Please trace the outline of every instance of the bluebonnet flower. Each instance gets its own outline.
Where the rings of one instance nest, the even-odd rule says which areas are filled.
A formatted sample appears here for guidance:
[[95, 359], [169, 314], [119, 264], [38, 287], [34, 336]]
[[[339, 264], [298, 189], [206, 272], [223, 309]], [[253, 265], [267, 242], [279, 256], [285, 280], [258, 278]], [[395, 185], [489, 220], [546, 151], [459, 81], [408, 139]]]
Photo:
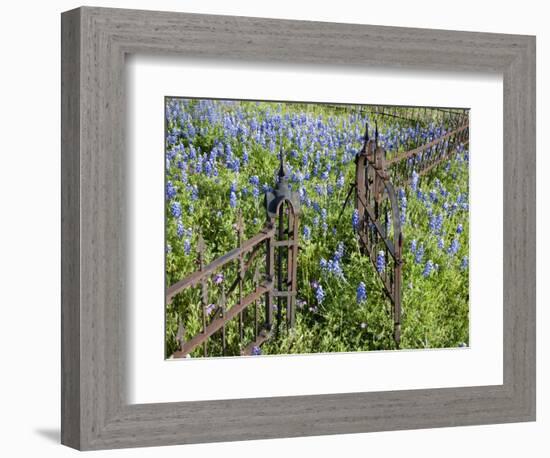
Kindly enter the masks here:
[[[300, 202], [307, 202], [307, 192], [305, 188], [306, 187], [300, 187], [298, 191], [300, 200]], [[307, 203], [306, 204], [307, 206]]]
[[184, 228], [183, 224], [181, 220], [178, 220], [177, 223], [177, 234], [179, 238], [182, 238], [184, 234]]
[[416, 171], [413, 170], [412, 175], [411, 187], [413, 191], [417, 191], [418, 183], [419, 176]]
[[410, 250], [413, 255], [416, 253], [417, 246], [417, 242], [416, 239], [413, 239], [411, 242], [410, 246]]
[[181, 181], [183, 184], [187, 184], [188, 179], [187, 178], [187, 172], [184, 170], [182, 170], [181, 175]]
[[457, 238], [454, 238], [451, 243], [450, 248], [449, 246], [448, 253], [452, 256], [453, 256], [458, 252], [459, 248], [459, 242]]
[[167, 181], [166, 188], [166, 196], [168, 200], [169, 200], [173, 199], [176, 195], [177, 191], [177, 189], [173, 184], [171, 181]]
[[186, 238], [184, 241], [184, 251], [185, 255], [189, 255], [191, 251], [191, 244], [190, 239]]
[[318, 202], [314, 201], [312, 203], [313, 208], [315, 211], [320, 213], [321, 212], [321, 208]]
[[303, 235], [305, 240], [310, 240], [311, 236], [311, 230], [309, 226], [305, 225], [303, 228]]
[[429, 229], [433, 232], [437, 234], [441, 232], [443, 221], [443, 216], [442, 214], [438, 214], [431, 217], [430, 218], [429, 225]]
[[343, 188], [345, 183], [344, 179], [344, 175], [341, 173], [338, 178], [336, 184], [339, 189]]
[[456, 231], [459, 235], [460, 234], [463, 232], [463, 226], [462, 224], [458, 224]]
[[407, 199], [405, 195], [404, 194], [402, 198], [400, 201], [400, 207], [399, 211], [400, 211], [399, 217], [401, 225], [405, 225], [406, 221], [407, 203]]
[[327, 180], [329, 176], [329, 173], [327, 171], [323, 171], [320, 178], [323, 180]]
[[198, 200], [198, 188], [196, 185], [192, 185], [194, 186], [191, 186], [191, 199], [194, 201]]
[[344, 278], [344, 274], [341, 266], [339, 261], [335, 259], [331, 259], [333, 260], [329, 260], [329, 263], [328, 268], [329, 272], [333, 274], [335, 277], [343, 279]]
[[441, 237], [439, 237], [438, 240], [438, 248], [440, 249], [444, 249], [444, 239]]
[[341, 260], [344, 254], [344, 244], [343, 242], [339, 242], [337, 246], [337, 248], [334, 255], [334, 260], [339, 261]]
[[230, 192], [230, 204], [231, 208], [235, 208], [237, 205], [237, 196], [235, 192]]
[[339, 260], [335, 258], [327, 260], [321, 257], [320, 263], [320, 267], [323, 271], [332, 275], [338, 278], [342, 279], [344, 278], [344, 274], [341, 266]]
[[379, 273], [381, 273], [384, 271], [385, 267], [385, 252], [381, 250], [380, 250], [377, 255], [376, 262], [376, 268]]
[[461, 264], [461, 269], [464, 270], [468, 269], [469, 264], [469, 260], [468, 256], [464, 256], [462, 259]]
[[258, 176], [254, 175], [249, 178], [249, 183], [255, 186], [259, 186], [260, 181]]
[[415, 262], [418, 264], [422, 263], [423, 258], [424, 254], [424, 245], [422, 244], [420, 244], [417, 249], [415, 255]]
[[360, 282], [357, 288], [356, 295], [356, 299], [358, 304], [360, 304], [366, 300], [367, 298], [367, 294], [366, 287], [364, 283], [365, 282]]
[[190, 122], [188, 122], [187, 126], [187, 130], [188, 138], [192, 138], [195, 136], [196, 132], [196, 131], [192, 123]]
[[224, 280], [224, 275], [222, 273], [218, 273], [214, 278], [214, 283], [217, 285], [221, 284]]
[[180, 218], [182, 213], [181, 204], [178, 202], [172, 202], [170, 206], [171, 214], [176, 218]]
[[212, 303], [210, 303], [205, 309], [206, 314], [209, 315], [215, 310], [216, 306], [216, 304]]
[[318, 196], [320, 196], [324, 195], [324, 191], [323, 187], [319, 184], [316, 184], [315, 187], [315, 191]]
[[203, 160], [202, 156], [198, 156], [195, 162], [195, 173], [198, 174], [202, 173], [203, 169]]
[[434, 269], [434, 265], [432, 260], [428, 260], [425, 265], [424, 269], [423, 274], [424, 277], [428, 277]]
[[323, 289], [321, 285], [318, 285], [315, 292], [316, 298], [319, 304], [323, 304], [322, 303], [325, 297], [325, 294]]
[[251, 355], [256, 356], [261, 355], [262, 353], [261, 348], [258, 346], [253, 346], [252, 350]]
[[357, 230], [359, 226], [359, 214], [357, 209], [354, 209], [352, 216], [352, 226], [354, 231], [358, 231]]

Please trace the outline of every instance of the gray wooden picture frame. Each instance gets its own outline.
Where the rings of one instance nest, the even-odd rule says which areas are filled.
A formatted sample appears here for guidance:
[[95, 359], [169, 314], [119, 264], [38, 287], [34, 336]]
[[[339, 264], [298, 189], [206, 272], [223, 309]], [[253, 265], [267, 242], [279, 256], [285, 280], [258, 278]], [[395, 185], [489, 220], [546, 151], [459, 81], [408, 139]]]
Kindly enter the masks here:
[[[81, 450], [256, 439], [527, 421], [535, 418], [535, 37], [527, 36], [390, 27], [83, 7], [62, 14], [62, 310], [62, 443]], [[125, 238], [127, 189], [126, 185], [125, 112], [125, 55], [136, 53], [170, 54], [181, 56], [255, 60], [283, 63], [375, 66], [502, 73], [504, 90], [504, 211], [503, 385], [448, 388], [135, 405], [126, 402], [125, 338], [127, 324], [125, 320], [128, 245]]]

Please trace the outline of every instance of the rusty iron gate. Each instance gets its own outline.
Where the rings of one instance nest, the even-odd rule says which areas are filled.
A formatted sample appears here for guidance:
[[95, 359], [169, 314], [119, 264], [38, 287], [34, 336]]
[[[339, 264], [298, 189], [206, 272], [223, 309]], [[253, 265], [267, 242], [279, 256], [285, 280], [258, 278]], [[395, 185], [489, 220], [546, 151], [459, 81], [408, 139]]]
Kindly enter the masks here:
[[[199, 237], [197, 248], [197, 260], [198, 270], [169, 287], [166, 292], [166, 304], [171, 303], [176, 295], [190, 288], [200, 287], [202, 331], [185, 341], [185, 330], [181, 323], [177, 335], [178, 349], [171, 357], [183, 358], [202, 345], [202, 355], [208, 356], [208, 340], [215, 334], [221, 334], [222, 354], [226, 354], [226, 326], [232, 319], [238, 319], [241, 355], [253, 355], [262, 344], [279, 333], [283, 322], [288, 330], [294, 326], [297, 290], [297, 264], [298, 260], [300, 204], [297, 193], [292, 191], [284, 166], [284, 154], [281, 150], [278, 178], [276, 188], [265, 195], [266, 220], [263, 229], [248, 240], [243, 240], [244, 226], [242, 215], [238, 212], [236, 224], [237, 247], [206, 265], [204, 261], [205, 247], [203, 239]], [[445, 130], [441, 135], [424, 138], [416, 137], [411, 148], [389, 157], [387, 151], [380, 145], [377, 124], [373, 138], [369, 138], [369, 126], [367, 122], [362, 148], [356, 158], [355, 181], [351, 185], [341, 211], [340, 217], [353, 194], [358, 219], [357, 236], [361, 252], [370, 259], [391, 305], [389, 312], [393, 321], [395, 342], [398, 349], [401, 341], [403, 238], [400, 211], [395, 190], [397, 186], [409, 186], [412, 174], [423, 176], [451, 157], [469, 141], [469, 116], [467, 110], [429, 109], [438, 112]], [[212, 279], [222, 268], [236, 262], [236, 277], [227, 289], [223, 287], [216, 304], [210, 304], [209, 298]], [[371, 113], [373, 117], [394, 117], [418, 127], [419, 121], [428, 111], [424, 108], [411, 108], [403, 115], [383, 107], [376, 107]], [[253, 308], [253, 338], [244, 343], [244, 316]], [[253, 269], [254, 261], [261, 249], [265, 249], [262, 273], [258, 265]], [[244, 295], [244, 284], [247, 278], [252, 282], [252, 291]], [[262, 298], [264, 303], [262, 323], [259, 309]]]
[[[262, 230], [248, 240], [243, 240], [244, 226], [242, 214], [238, 213], [235, 227], [237, 234], [237, 247], [206, 265], [204, 261], [205, 246], [203, 238], [199, 236], [197, 251], [198, 270], [169, 287], [166, 292], [166, 303], [170, 304], [175, 296], [187, 289], [200, 286], [201, 292], [200, 296], [202, 323], [202, 331], [190, 339], [185, 341], [185, 330], [181, 322], [177, 334], [178, 350], [172, 354], [173, 358], [187, 357], [191, 352], [202, 345], [203, 355], [208, 356], [208, 339], [217, 333], [221, 334], [222, 354], [226, 355], [226, 324], [237, 317], [239, 321], [239, 336], [242, 355], [251, 355], [274, 334], [279, 332], [283, 319], [283, 309], [285, 313], [287, 329], [293, 327], [295, 318], [295, 309], [297, 289], [297, 265], [299, 242], [299, 224], [300, 206], [297, 194], [290, 188], [283, 161], [282, 151], [277, 187], [265, 195], [266, 221]], [[216, 282], [212, 280], [226, 265], [237, 262], [237, 276], [226, 290], [223, 286], [216, 305], [209, 303], [210, 286]], [[257, 265], [252, 276], [253, 291], [244, 296], [244, 285], [246, 278], [250, 277], [254, 260], [262, 247], [265, 247], [264, 273]], [[249, 308], [253, 308], [253, 326], [254, 338], [244, 346], [244, 317]], [[259, 303], [264, 296], [264, 323], [259, 322]], [[235, 293], [237, 298], [232, 302], [227, 299]]]
[[[466, 110], [459, 111], [440, 109], [431, 109], [440, 112], [446, 130], [443, 134], [422, 144], [417, 137], [414, 147], [388, 158], [388, 153], [379, 143], [378, 127], [375, 123], [375, 138], [369, 138], [369, 125], [365, 125], [365, 133], [363, 146], [356, 158], [355, 182], [351, 187], [342, 209], [342, 213], [353, 191], [355, 195], [355, 209], [359, 221], [357, 233], [358, 242], [362, 253], [369, 257], [381, 281], [383, 290], [391, 303], [390, 313], [394, 323], [394, 340], [398, 349], [401, 341], [403, 238], [400, 212], [395, 186], [407, 186], [411, 184], [411, 176], [415, 174], [419, 177], [427, 174], [436, 167], [449, 159], [469, 142], [469, 116]], [[374, 112], [379, 116], [391, 116], [417, 124], [422, 110], [426, 113], [426, 109], [414, 108], [409, 109], [413, 117], [400, 116], [394, 111], [386, 112], [383, 106]]]

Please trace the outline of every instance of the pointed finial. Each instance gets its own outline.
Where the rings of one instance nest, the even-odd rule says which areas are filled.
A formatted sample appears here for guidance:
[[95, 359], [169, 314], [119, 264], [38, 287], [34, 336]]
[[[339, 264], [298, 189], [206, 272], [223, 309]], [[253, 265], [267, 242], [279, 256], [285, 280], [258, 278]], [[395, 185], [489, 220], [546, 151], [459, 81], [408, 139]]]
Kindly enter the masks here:
[[368, 120], [365, 124], [365, 134], [364, 139], [365, 143], [369, 141], [369, 129]]
[[375, 142], [377, 146], [378, 144], [378, 138], [379, 136], [378, 132], [378, 128], [377, 121], [375, 121]]

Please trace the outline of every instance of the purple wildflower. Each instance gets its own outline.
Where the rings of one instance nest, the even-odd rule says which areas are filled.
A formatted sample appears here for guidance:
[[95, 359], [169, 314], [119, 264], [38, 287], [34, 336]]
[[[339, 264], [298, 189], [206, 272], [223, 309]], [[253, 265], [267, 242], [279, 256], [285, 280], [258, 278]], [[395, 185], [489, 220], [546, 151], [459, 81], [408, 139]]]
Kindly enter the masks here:
[[183, 224], [181, 220], [178, 220], [177, 223], [177, 234], [179, 238], [182, 238], [185, 232]]
[[366, 287], [364, 283], [365, 282], [360, 282], [357, 288], [356, 295], [356, 299], [358, 304], [360, 304], [366, 300], [367, 298], [367, 294]]
[[181, 206], [182, 205], [178, 202], [172, 202], [170, 206], [171, 214], [176, 218], [180, 218], [182, 213]]
[[357, 230], [359, 226], [359, 217], [358, 210], [356, 209], [354, 209], [352, 217], [352, 226], [354, 231], [358, 231]]
[[385, 267], [385, 252], [381, 250], [380, 250], [377, 255], [376, 262], [376, 268], [379, 273], [381, 273], [384, 271]]
[[177, 189], [173, 184], [171, 181], [168, 181], [166, 185], [166, 196], [168, 200], [169, 200], [173, 199], [176, 195], [177, 191]]
[[448, 250], [449, 255], [454, 256], [458, 251], [460, 246], [459, 242], [457, 238], [454, 238], [452, 241], [450, 246]]
[[432, 260], [428, 260], [424, 268], [423, 275], [424, 277], [428, 277], [434, 269], [433, 261]]
[[185, 255], [189, 255], [191, 251], [191, 244], [190, 239], [186, 238], [184, 241], [184, 251]]

